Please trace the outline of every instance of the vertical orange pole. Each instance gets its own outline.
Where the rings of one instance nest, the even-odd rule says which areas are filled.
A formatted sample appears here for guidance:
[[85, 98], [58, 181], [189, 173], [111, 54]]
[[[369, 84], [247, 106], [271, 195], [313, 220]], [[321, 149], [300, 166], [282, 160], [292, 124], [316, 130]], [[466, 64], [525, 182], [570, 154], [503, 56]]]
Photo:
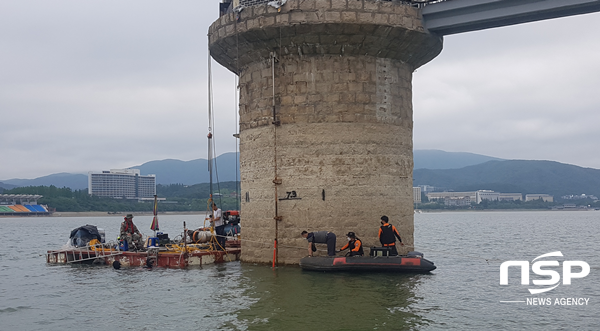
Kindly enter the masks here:
[[272, 267], [275, 268], [276, 262], [276, 257], [277, 243], [277, 239], [274, 240], [274, 245], [273, 260]]

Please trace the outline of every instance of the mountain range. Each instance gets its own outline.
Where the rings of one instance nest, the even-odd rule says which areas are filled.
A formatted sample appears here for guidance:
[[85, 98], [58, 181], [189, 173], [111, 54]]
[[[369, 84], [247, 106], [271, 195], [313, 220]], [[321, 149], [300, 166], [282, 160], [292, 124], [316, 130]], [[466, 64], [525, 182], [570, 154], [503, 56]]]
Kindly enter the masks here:
[[[167, 185], [172, 184], [179, 184], [190, 185], [209, 182], [208, 159], [198, 159], [187, 161], [172, 159], [166, 159], [147, 162], [143, 164], [129, 167], [139, 169], [142, 175], [156, 174], [157, 184]], [[415, 169], [421, 168], [436, 169], [453, 169], [499, 159], [477, 154], [449, 152], [437, 150], [414, 150], [414, 157]], [[22, 186], [47, 186], [68, 187], [75, 190], [88, 188], [88, 178], [87, 174], [58, 173], [33, 179], [18, 179], [0, 180], [0, 188], [9, 189]], [[236, 176], [236, 166], [237, 162], [236, 153], [225, 153], [216, 158], [217, 169], [215, 178], [222, 182], [239, 180], [239, 168]]]
[[[210, 181], [208, 166], [208, 160], [204, 159], [199, 159], [188, 161], [183, 161], [172, 159], [153, 161], [147, 162], [141, 165], [130, 167], [132, 168], [139, 169], [142, 175], [156, 174], [157, 184], [167, 185], [172, 184], [179, 184], [190, 185], [202, 183], [206, 183]], [[239, 159], [235, 153], [224, 153], [216, 158], [216, 163], [213, 180], [217, 180], [221, 182], [234, 181], [239, 180], [239, 168], [237, 165]]]
[[[188, 161], [184, 161], [172, 159], [165, 159], [167, 160], [150, 161], [140, 165], [129, 167], [140, 170], [141, 175], [148, 175], [152, 174], [156, 175], [157, 184], [167, 185], [172, 184], [178, 184], [191, 185], [201, 183], [206, 183], [210, 181], [208, 169], [208, 160], [204, 159], [199, 159]], [[0, 180], [0, 194], [1, 188], [8, 189], [25, 186], [48, 186], [53, 185], [57, 187], [68, 187], [74, 190], [88, 189], [88, 174], [59, 173], [32, 179], [20, 179]], [[236, 166], [237, 162], [236, 153], [224, 153], [216, 158], [216, 163], [214, 179], [222, 182], [239, 180], [239, 170]]]
[[413, 153], [414, 169], [456, 169], [479, 164], [494, 160], [501, 161], [502, 159], [478, 154], [463, 152], [448, 152], [440, 150], [414, 150]]
[[[546, 193], [556, 196], [585, 193], [600, 196], [600, 170], [575, 166], [551, 161], [513, 160], [506, 160], [478, 154], [457, 152], [447, 152], [439, 150], [414, 150], [413, 185], [429, 185], [455, 191], [467, 191], [485, 189], [508, 193]], [[187, 161], [169, 159], [157, 161], [151, 161], [131, 168], [139, 169], [142, 175], [156, 174], [157, 184], [167, 185], [172, 184], [192, 185], [209, 182], [208, 162], [205, 158]], [[19, 186], [46, 186], [69, 187], [73, 189], [87, 189], [88, 175], [60, 173], [33, 179], [0, 180], [0, 194], [3, 188], [8, 189]], [[225, 153], [216, 158], [216, 173], [220, 182], [235, 181], [240, 179], [236, 153]]]

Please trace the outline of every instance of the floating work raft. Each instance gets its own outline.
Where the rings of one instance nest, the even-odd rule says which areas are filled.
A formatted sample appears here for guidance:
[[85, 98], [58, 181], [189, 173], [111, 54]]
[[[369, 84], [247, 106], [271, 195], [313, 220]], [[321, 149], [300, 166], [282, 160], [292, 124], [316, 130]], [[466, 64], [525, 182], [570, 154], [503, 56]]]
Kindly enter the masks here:
[[350, 257], [305, 257], [300, 260], [301, 269], [315, 271], [337, 271], [386, 272], [426, 273], [436, 269], [434, 263], [419, 256], [354, 256]]
[[48, 251], [46, 257], [48, 264], [97, 264], [114, 265], [115, 261], [119, 263], [120, 267], [130, 267], [153, 266], [172, 268], [185, 268], [191, 266], [195, 266], [239, 260], [241, 250], [239, 240], [227, 240], [225, 251], [203, 249], [201, 246], [187, 245], [184, 250], [182, 246], [175, 250], [163, 248], [150, 248], [145, 251], [123, 251], [92, 246]]

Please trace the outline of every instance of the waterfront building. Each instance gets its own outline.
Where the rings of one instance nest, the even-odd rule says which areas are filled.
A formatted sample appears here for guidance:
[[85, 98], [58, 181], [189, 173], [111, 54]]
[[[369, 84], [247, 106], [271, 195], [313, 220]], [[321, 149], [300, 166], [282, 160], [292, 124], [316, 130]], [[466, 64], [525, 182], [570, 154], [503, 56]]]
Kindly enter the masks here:
[[433, 186], [429, 185], [419, 185], [417, 186], [422, 189], [420, 190], [423, 192], [432, 192], [436, 190], [437, 189]]
[[526, 194], [525, 199], [525, 201], [530, 201], [542, 199], [545, 202], [553, 202], [553, 196], [546, 194]]
[[498, 200], [503, 201], [523, 201], [523, 197], [521, 193], [499, 193]]
[[481, 203], [484, 200], [493, 201], [497, 201], [499, 197], [499, 193], [491, 190], [479, 190], [475, 192], [476, 196], [476, 200], [475, 200], [477, 204]]
[[460, 206], [458, 207], [466, 206], [470, 206], [471, 204], [471, 200], [469, 196], [464, 196], [462, 197], [452, 197], [445, 199], [444, 198], [444, 202], [445, 206]]
[[426, 194], [427, 198], [428, 196], [429, 201], [442, 200], [453, 198], [456, 198], [469, 197], [470, 201], [475, 201], [476, 199], [476, 192], [472, 191], [474, 192], [431, 192]]
[[88, 172], [88, 193], [91, 195], [116, 198], [137, 199], [152, 198], [156, 193], [156, 175], [140, 176], [140, 169], [111, 169], [110, 171], [92, 172]]
[[[477, 190], [479, 191], [461, 192], [431, 192], [426, 194], [426, 195], [430, 201], [439, 200], [441, 199], [445, 201], [446, 200], [458, 199], [463, 203], [468, 200], [470, 205], [471, 201], [480, 204], [483, 200], [494, 201], [514, 201], [518, 200], [522, 201], [523, 197], [521, 193], [503, 193], [495, 192], [491, 190]], [[457, 205], [456, 202], [449, 202], [449, 205]]]
[[585, 199], [598, 200], [598, 198], [596, 196], [592, 195], [580, 194], [582, 195], [565, 195], [561, 197], [562, 199], [567, 200], [572, 200]]
[[421, 188], [419, 187], [413, 187], [413, 203], [421, 203]]

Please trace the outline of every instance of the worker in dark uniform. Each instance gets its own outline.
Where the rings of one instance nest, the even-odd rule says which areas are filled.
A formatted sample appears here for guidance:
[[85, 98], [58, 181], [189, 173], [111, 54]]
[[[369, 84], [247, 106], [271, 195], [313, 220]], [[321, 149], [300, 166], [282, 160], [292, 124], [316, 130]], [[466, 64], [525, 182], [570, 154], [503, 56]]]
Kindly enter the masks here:
[[397, 238], [402, 246], [404, 246], [398, 231], [395, 226], [389, 224], [389, 218], [386, 216], [382, 216], [380, 222], [381, 220], [381, 225], [378, 236], [381, 243], [383, 247], [390, 247], [390, 256], [397, 256], [398, 254], [395, 243]]
[[350, 231], [347, 235], [348, 239], [348, 243], [339, 250], [342, 251], [346, 249], [350, 249], [350, 250], [347, 255], [350, 256], [363, 256], [364, 252], [362, 246], [362, 241], [356, 237], [355, 233]]
[[316, 251], [315, 243], [327, 244], [328, 256], [336, 256], [336, 250], [335, 248], [336, 244], [336, 235], [332, 232], [324, 231], [312, 232], [302, 231], [301, 236], [308, 240], [308, 250], [309, 256], [313, 257], [313, 252]]

